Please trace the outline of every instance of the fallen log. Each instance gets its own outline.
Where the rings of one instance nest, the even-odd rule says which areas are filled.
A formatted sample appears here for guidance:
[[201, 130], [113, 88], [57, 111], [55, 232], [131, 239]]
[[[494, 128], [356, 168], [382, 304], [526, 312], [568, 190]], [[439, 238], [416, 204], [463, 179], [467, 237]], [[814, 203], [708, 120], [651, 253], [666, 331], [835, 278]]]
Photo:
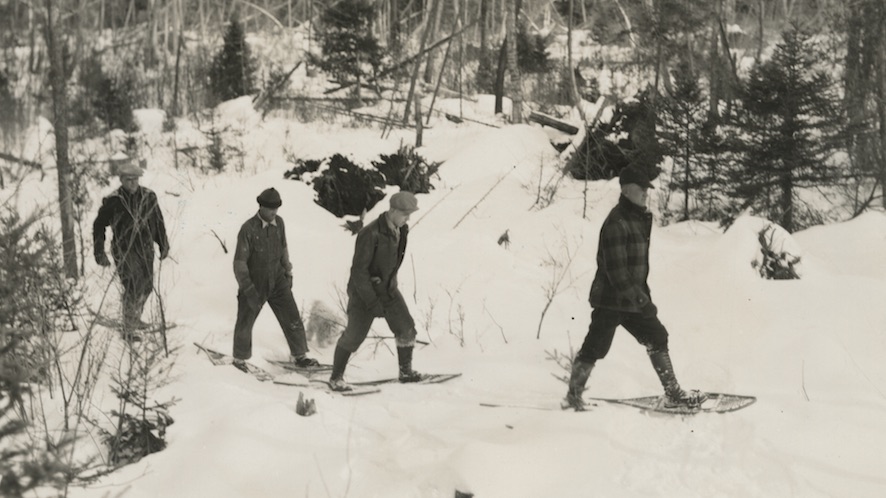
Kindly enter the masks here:
[[544, 126], [548, 126], [571, 135], [578, 133], [579, 129], [578, 127], [574, 125], [549, 115], [540, 112], [532, 111], [529, 116], [529, 120], [540, 124]]

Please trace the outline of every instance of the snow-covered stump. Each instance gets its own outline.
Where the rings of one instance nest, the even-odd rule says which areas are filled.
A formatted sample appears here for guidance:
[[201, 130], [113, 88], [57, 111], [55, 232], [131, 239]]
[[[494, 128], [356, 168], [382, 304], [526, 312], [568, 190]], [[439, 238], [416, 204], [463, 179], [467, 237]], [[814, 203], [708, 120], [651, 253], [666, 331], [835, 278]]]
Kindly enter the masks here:
[[314, 399], [305, 398], [303, 392], [299, 392], [299, 395], [296, 407], [296, 414], [303, 416], [309, 416], [313, 415], [317, 413], [316, 404]]

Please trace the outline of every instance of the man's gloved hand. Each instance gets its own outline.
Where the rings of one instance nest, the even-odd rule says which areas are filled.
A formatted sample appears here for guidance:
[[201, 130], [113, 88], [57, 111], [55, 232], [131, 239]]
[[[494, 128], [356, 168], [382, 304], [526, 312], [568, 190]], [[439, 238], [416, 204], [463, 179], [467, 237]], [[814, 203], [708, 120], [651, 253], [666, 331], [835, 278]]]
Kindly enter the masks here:
[[95, 253], [95, 259], [96, 263], [103, 267], [107, 267], [111, 265], [106, 253], [103, 251]]
[[165, 248], [160, 251], [160, 260], [163, 260], [167, 258], [169, 254], [169, 249], [167, 248]]
[[646, 318], [651, 318], [657, 316], [657, 308], [650, 300], [641, 310], [641, 315]]
[[251, 285], [242, 291], [246, 299], [249, 306], [254, 309], [260, 309], [262, 305], [262, 301], [259, 295], [257, 290], [254, 285]]

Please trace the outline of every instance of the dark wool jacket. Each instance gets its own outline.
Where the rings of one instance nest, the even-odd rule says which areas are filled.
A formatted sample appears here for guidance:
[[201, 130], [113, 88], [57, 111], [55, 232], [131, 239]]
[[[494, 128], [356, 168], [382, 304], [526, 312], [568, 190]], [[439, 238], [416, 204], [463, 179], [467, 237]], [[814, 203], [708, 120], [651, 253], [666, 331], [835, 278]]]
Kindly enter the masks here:
[[649, 248], [652, 223], [652, 215], [644, 208], [636, 205], [623, 196], [605, 220], [601, 229], [597, 255], [597, 271], [590, 292], [591, 306], [629, 312], [638, 312], [652, 300], [647, 282], [649, 267]]
[[153, 258], [153, 243], [159, 246], [161, 253], [170, 249], [163, 216], [159, 207], [156, 194], [151, 190], [141, 186], [133, 193], [129, 193], [125, 188], [121, 187], [103, 199], [93, 226], [94, 254], [105, 253], [105, 233], [108, 226], [112, 227], [113, 237], [111, 245], [114, 258], [118, 261], [126, 255], [136, 255], [146, 258]]
[[233, 269], [240, 290], [245, 291], [253, 285], [263, 299], [268, 297], [276, 287], [288, 284], [287, 280], [293, 269], [289, 257], [285, 231], [285, 225], [282, 218], [276, 215], [273, 224], [265, 225], [257, 213], [242, 225], [237, 238], [237, 246], [234, 254]]
[[399, 230], [399, 238], [389, 225], [387, 214], [383, 213], [375, 220], [366, 225], [357, 235], [348, 288], [349, 295], [358, 298], [367, 309], [371, 309], [382, 299], [387, 300], [398, 292], [397, 272], [404, 258], [408, 234], [408, 225], [403, 225]]

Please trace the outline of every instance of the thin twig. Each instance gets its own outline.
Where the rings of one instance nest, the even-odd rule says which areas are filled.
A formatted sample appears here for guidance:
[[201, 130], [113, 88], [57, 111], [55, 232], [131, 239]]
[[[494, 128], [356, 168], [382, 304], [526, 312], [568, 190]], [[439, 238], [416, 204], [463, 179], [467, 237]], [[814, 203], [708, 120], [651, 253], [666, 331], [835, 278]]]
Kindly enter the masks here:
[[424, 217], [428, 215], [435, 208], [447, 197], [456, 189], [462, 184], [459, 184], [453, 187], [441, 198], [417, 220], [410, 227], [414, 229]]
[[219, 242], [225, 254], [229, 254], [225, 243], [215, 231], [216, 230], [212, 229], [211, 232]]
[[486, 306], [485, 301], [484, 302], [484, 310], [489, 316], [495, 324], [500, 330], [502, 336], [505, 343], [506, 345], [509, 342], [505, 334], [504, 328], [500, 325], [491, 313]]
[[460, 224], [481, 202], [505, 179], [516, 167], [514, 166], [513, 168], [499, 178], [496, 182], [462, 217], [453, 227], [453, 229], [457, 228]]

